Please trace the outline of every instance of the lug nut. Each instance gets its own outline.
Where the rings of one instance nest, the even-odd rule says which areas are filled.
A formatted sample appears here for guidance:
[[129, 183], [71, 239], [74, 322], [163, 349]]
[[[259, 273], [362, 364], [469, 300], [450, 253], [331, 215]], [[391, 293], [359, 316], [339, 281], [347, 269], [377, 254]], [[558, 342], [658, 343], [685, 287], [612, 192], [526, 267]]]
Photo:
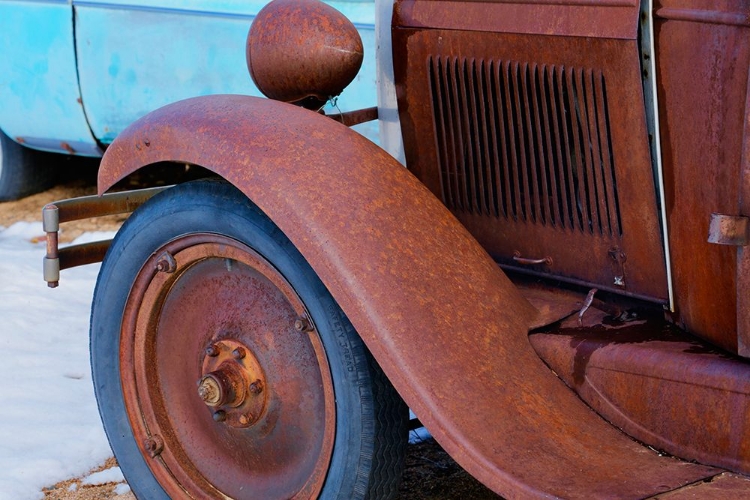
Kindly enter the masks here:
[[245, 348], [241, 347], [236, 347], [232, 352], [233, 357], [238, 360], [245, 358], [246, 354]]
[[222, 422], [226, 420], [226, 412], [223, 410], [219, 410], [213, 413], [213, 420], [216, 422]]
[[208, 346], [205, 350], [205, 354], [210, 357], [217, 357], [220, 351], [219, 346], [215, 344], [213, 344]]
[[152, 437], [148, 438], [144, 441], [144, 448], [151, 458], [158, 456], [163, 450], [163, 440], [157, 435], [153, 435]]
[[168, 252], [163, 252], [159, 257], [157, 261], [156, 268], [158, 272], [172, 273], [176, 271], [177, 265], [175, 260], [173, 256]]
[[297, 331], [304, 332], [308, 332], [312, 330], [312, 326], [307, 318], [302, 317], [297, 319], [294, 323], [294, 327]]
[[239, 419], [239, 423], [242, 425], [248, 425], [253, 418], [253, 414], [247, 413], [249, 414], [244, 414], [240, 415]]
[[260, 394], [263, 390], [263, 385], [261, 380], [257, 378], [257, 380], [251, 383], [248, 388], [249, 392], [253, 394]]

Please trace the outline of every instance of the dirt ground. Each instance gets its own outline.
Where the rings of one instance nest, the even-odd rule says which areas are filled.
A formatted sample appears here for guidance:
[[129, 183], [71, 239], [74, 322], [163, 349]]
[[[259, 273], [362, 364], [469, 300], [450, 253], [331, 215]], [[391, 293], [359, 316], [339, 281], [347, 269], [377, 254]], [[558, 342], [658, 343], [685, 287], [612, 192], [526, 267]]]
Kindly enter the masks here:
[[[500, 498], [473, 478], [452, 460], [432, 438], [408, 446], [403, 478], [397, 499], [402, 500], [482, 500]], [[0, 226], [8, 227], [16, 221], [41, 221], [41, 208], [47, 203], [67, 198], [96, 194], [96, 162], [79, 161], [72, 165], [66, 165], [58, 185], [47, 191], [18, 201], [0, 203]], [[81, 484], [81, 478], [75, 478], [44, 488], [46, 500], [134, 500], [133, 494], [115, 495], [115, 484], [109, 484], [94, 486]], [[116, 230], [124, 220], [125, 216], [112, 216], [92, 220], [78, 221], [62, 225], [60, 241], [71, 241], [84, 232], [95, 231]], [[131, 178], [120, 184], [120, 189], [137, 188], [142, 183], [148, 182], [153, 185], [153, 179]], [[190, 172], [169, 172], [165, 183], [178, 182], [195, 175]], [[113, 457], [92, 473], [117, 465]], [[45, 239], [40, 224], [39, 239]]]

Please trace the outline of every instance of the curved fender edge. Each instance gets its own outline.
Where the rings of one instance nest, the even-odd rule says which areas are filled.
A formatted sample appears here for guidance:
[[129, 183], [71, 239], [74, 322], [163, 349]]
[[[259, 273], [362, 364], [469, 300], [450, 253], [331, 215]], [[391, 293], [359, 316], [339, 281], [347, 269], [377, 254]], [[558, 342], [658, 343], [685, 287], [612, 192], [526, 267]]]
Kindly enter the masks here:
[[[290, 238], [329, 289], [398, 391], [442, 446], [471, 474], [500, 494], [511, 497], [542, 497], [621, 496], [642, 497], [707, 476], [706, 469], [647, 453], [592, 412], [547, 369], [530, 346], [527, 333], [535, 311], [470, 234], [418, 180], [379, 147], [331, 119], [291, 105], [247, 96], [208, 96], [175, 103], [149, 114], [124, 131], [107, 150], [99, 174], [100, 195], [120, 179], [146, 165], [164, 161], [194, 163], [213, 171], [239, 188]], [[663, 477], [666, 466], [672, 478]]]

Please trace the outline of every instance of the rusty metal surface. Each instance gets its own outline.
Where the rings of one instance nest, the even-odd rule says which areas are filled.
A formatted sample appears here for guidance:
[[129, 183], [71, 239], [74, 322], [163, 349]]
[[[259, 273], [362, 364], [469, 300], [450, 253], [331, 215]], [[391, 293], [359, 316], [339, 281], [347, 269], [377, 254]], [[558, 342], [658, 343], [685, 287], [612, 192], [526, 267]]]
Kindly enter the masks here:
[[46, 233], [46, 254], [44, 262], [44, 278], [50, 288], [58, 287], [59, 282], [59, 271], [65, 269], [102, 261], [111, 241], [102, 241], [78, 245], [73, 245], [60, 250], [58, 232], [60, 223], [83, 219], [115, 214], [130, 213], [156, 194], [168, 188], [168, 186], [138, 190], [109, 193], [103, 196], [88, 196], [54, 202], [46, 205], [42, 208], [43, 222], [43, 228]]
[[[396, 85], [399, 92], [407, 165], [446, 205], [500, 264], [547, 276], [662, 302], [667, 301], [668, 289], [643, 104], [637, 43], [630, 40], [583, 39], [437, 30], [398, 30], [394, 31]], [[513, 256], [518, 252], [524, 257], [551, 258], [551, 264], [519, 265]]]
[[521, 284], [518, 288], [523, 297], [531, 303], [537, 311], [537, 315], [529, 326], [530, 331], [555, 323], [578, 312], [583, 305], [585, 297], [579, 294], [560, 289], [553, 289], [540, 287], [531, 285]]
[[750, 478], [730, 473], [725, 473], [717, 476], [708, 481], [702, 481], [685, 487], [678, 490], [653, 497], [657, 499], [682, 500], [746, 500], [750, 499]]
[[46, 206], [51, 207], [56, 207], [58, 211], [58, 222], [62, 223], [70, 221], [103, 216], [127, 213], [132, 212], [150, 198], [171, 186], [164, 186], [137, 190], [108, 193], [102, 196], [94, 195], [59, 201]]
[[742, 246], [747, 245], [750, 239], [748, 236], [748, 218], [744, 216], [735, 216], [713, 213], [710, 218], [709, 229], [707, 241], [711, 243], [723, 245]]
[[108, 249], [111, 244], [112, 240], [104, 240], [68, 246], [59, 250], [60, 270], [62, 270], [98, 262], [102, 261]]
[[593, 408], [611, 422], [639, 440], [681, 458], [721, 467], [744, 473], [750, 473], [750, 379], [750, 365], [683, 333], [658, 319], [627, 324], [605, 323], [587, 330], [564, 329], [550, 333], [531, 335], [531, 343], [551, 368]]
[[[306, 316], [306, 309], [288, 282], [272, 266], [250, 248], [227, 237], [209, 234], [194, 234], [170, 241], [152, 255], [136, 278], [125, 308], [120, 345], [121, 377], [128, 417], [149, 467], [171, 498], [183, 498], [186, 490], [193, 498], [313, 498], [321, 491], [333, 448], [336, 415], [332, 379], [320, 338], [313, 328], [302, 332], [295, 324]], [[167, 256], [174, 261], [174, 266], [160, 266]], [[220, 307], [230, 301], [232, 308]]]
[[351, 127], [359, 124], [378, 119], [378, 107], [372, 107], [353, 111], [327, 115], [330, 118], [343, 124], [348, 127]]
[[714, 474], [712, 469], [659, 456], [635, 443], [599, 418], [550, 372], [529, 345], [527, 331], [535, 313], [487, 254], [436, 198], [391, 156], [351, 130], [315, 113], [282, 103], [242, 96], [213, 96], [183, 101], [149, 114], [120, 135], [106, 152], [99, 174], [99, 189], [102, 193], [121, 178], [147, 164], [170, 160], [202, 165], [236, 185], [273, 220], [305, 257], [345, 312], [397, 390], [443, 447], [469, 472], [497, 492], [512, 497], [556, 495], [568, 498], [634, 498], [665, 491]]
[[706, 243], [710, 214], [750, 215], [740, 210], [741, 171], [747, 160], [743, 153], [746, 143], [748, 72], [750, 65], [750, 33], [745, 25], [750, 17], [750, 6], [745, 2], [697, 0], [687, 3], [675, 0], [659, 0], [655, 6], [655, 41], [657, 53], [657, 68], [668, 223], [673, 267], [673, 280], [678, 318], [689, 330], [732, 352], [738, 352], [738, 322], [747, 333], [747, 307], [737, 308], [738, 296], [743, 303], [748, 294], [737, 286], [737, 249]]
[[338, 95], [356, 76], [362, 63], [364, 53], [361, 39], [355, 26], [342, 14], [332, 7], [317, 0], [274, 0], [264, 7], [256, 16], [249, 30], [246, 47], [246, 58], [251, 77], [260, 91], [265, 95], [276, 100], [301, 104], [312, 109], [320, 108], [329, 99]]
[[635, 0], [561, 0], [518, 2], [456, 1], [399, 0], [394, 7], [393, 25], [399, 27], [429, 27], [441, 29], [483, 31], [529, 34], [633, 39], [637, 37], [639, 2]]

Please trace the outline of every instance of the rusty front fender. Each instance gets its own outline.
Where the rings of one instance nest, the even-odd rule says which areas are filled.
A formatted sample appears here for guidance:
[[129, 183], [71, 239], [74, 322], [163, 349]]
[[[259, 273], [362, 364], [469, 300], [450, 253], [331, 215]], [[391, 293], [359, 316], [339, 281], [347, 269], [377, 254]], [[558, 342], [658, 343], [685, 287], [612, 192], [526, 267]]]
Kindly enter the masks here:
[[[640, 482], [658, 468], [644, 459], [641, 449], [597, 417], [546, 368], [529, 345], [527, 331], [535, 312], [482, 248], [432, 194], [402, 166], [374, 144], [327, 117], [283, 103], [243, 96], [209, 96], [182, 101], [153, 112], [124, 131], [106, 152], [99, 175], [99, 194], [144, 165], [165, 161], [183, 162], [203, 166], [234, 184], [265, 212], [298, 248], [334, 296], [398, 391], [444, 448], [472, 474], [498, 493], [511, 496], [579, 496], [584, 488], [589, 494], [611, 496], [611, 484], [627, 485], [632, 494], [648, 493]], [[692, 474], [680, 468], [680, 483]], [[589, 473], [582, 477], [578, 473], [584, 463]]]

